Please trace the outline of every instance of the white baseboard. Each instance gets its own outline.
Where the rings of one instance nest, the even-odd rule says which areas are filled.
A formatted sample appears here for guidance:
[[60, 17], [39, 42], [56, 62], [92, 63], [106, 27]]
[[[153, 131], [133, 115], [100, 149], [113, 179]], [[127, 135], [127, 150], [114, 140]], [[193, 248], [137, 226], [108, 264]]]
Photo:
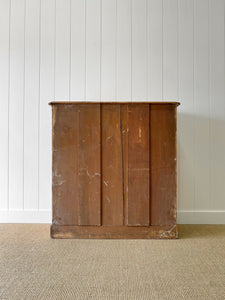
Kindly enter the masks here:
[[178, 211], [177, 219], [177, 223], [180, 224], [225, 224], [225, 211], [223, 210], [220, 210], [216, 211]]
[[[0, 211], [0, 223], [51, 223], [52, 218], [52, 214], [51, 210], [30, 210], [24, 211], [20, 210], [14, 211]], [[225, 211], [178, 211], [178, 224], [225, 224]]]
[[51, 223], [52, 218], [52, 214], [51, 210], [29, 210], [25, 211], [21, 210], [15, 210], [11, 211], [0, 211], [0, 223]]

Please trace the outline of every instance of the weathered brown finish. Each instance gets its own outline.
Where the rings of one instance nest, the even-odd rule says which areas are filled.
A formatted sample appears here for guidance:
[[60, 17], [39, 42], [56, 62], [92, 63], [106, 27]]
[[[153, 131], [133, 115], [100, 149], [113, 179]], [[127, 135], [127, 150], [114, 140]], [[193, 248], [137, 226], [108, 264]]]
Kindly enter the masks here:
[[176, 107], [171, 105], [151, 105], [150, 109], [151, 115], [150, 113], [151, 143], [151, 161], [150, 165], [151, 173], [150, 175], [151, 179], [151, 225], [167, 225], [176, 224], [176, 188], [177, 190], [176, 162]]
[[123, 225], [123, 185], [122, 162], [122, 150], [121, 127], [121, 123], [120, 106], [115, 104], [106, 105], [102, 104], [102, 116], [101, 114], [102, 121], [102, 139], [101, 137], [102, 145], [102, 225]]
[[79, 225], [101, 225], [101, 182], [100, 141], [100, 104], [81, 105], [79, 107]]
[[128, 104], [128, 225], [135, 226], [145, 226], [149, 225], [149, 104]]
[[[151, 105], [152, 104], [168, 105], [173, 105], [177, 106], [181, 104], [179, 102], [171, 101], [156, 101], [152, 102], [148, 101], [141, 101], [137, 100], [139, 101], [115, 101], [104, 101], [104, 106], [105, 105], [110, 104], [115, 104], [116, 102], [117, 106], [119, 104], [147, 104]], [[78, 104], [96, 104], [103, 103], [103, 102], [95, 101], [90, 101], [86, 100], [84, 101], [53, 101], [48, 104], [51, 105], [63, 105], [67, 104], [71, 105]]]
[[53, 222], [51, 234], [55, 238], [177, 238], [176, 215], [176, 108], [179, 103], [151, 103], [147, 102], [139, 103], [119, 103], [79, 102], [71, 103], [52, 103], [53, 111]]
[[178, 238], [178, 234], [177, 225], [151, 226], [146, 227], [138, 226], [133, 226], [135, 227], [129, 226], [61, 226], [53, 225], [51, 228], [51, 236], [54, 238], [62, 238], [60, 239], [67, 238], [74, 238], [81, 239], [85, 238], [102, 239], [124, 239], [122, 238], [131, 239], [173, 239]]
[[78, 113], [77, 106], [71, 106], [66, 105], [62, 106], [55, 106], [53, 110], [53, 161], [52, 184], [53, 187], [52, 192], [53, 203], [52, 207], [53, 213], [53, 224], [64, 225], [74, 225], [78, 224], [78, 182], [78, 171], [77, 167], [78, 163], [78, 137], [79, 131], [77, 119], [78, 121]]
[[121, 119], [122, 139], [122, 162], [123, 180], [123, 225], [128, 225], [128, 105], [126, 104], [122, 104], [124, 105], [120, 105], [121, 109]]

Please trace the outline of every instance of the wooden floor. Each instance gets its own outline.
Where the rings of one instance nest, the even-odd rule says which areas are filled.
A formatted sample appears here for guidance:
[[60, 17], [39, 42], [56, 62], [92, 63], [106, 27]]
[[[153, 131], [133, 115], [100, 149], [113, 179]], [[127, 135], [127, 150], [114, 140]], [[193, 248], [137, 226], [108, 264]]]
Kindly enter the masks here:
[[140, 300], [159, 299], [192, 299], [196, 300], [203, 299], [210, 299], [221, 300], [225, 299], [225, 225], [179, 225], [179, 240], [64, 240], [50, 239], [50, 226], [33, 224], [0, 224], [0, 299], [95, 299], [136, 299]]

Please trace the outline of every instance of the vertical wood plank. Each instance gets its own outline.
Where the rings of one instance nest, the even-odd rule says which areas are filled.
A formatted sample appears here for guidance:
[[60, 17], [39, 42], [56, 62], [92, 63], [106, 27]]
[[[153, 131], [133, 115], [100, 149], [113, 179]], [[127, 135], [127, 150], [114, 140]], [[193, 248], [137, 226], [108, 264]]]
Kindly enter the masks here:
[[39, 86], [40, 50], [40, 0], [31, 0], [26, 3], [26, 11], [25, 15], [26, 17], [25, 21], [26, 25], [25, 30], [25, 74], [24, 107], [24, 209], [38, 209], [38, 198], [39, 194], [38, 185], [39, 159], [38, 161], [39, 153], [38, 154], [39, 146], [39, 92], [40, 84]]
[[117, 63], [116, 70], [117, 68], [116, 79], [116, 84], [117, 88], [116, 99], [123, 100], [131, 100], [131, 0], [118, 0], [117, 3]]
[[138, 226], [149, 225], [149, 104], [137, 105], [139, 104], [129, 104], [128, 107], [128, 225]]
[[143, 100], [147, 99], [147, 31], [146, 33], [147, 28], [146, 7], [146, 0], [132, 0], [132, 100]]
[[193, 41], [194, 23], [194, 0], [181, 0], [179, 3], [179, 46], [179, 97], [182, 103], [179, 107], [178, 122], [178, 200], [178, 206], [179, 210], [193, 210], [194, 204], [194, 177], [195, 179], [194, 170], [194, 119], [193, 115], [194, 107], [194, 79], [193, 74], [194, 68], [193, 64], [194, 58], [194, 45]]
[[86, 92], [85, 90], [86, 86], [85, 61], [85, 55], [86, 51], [85, 46], [86, 14], [86, 5], [84, 0], [72, 0], [71, 3], [71, 84], [70, 88], [71, 92], [71, 99], [76, 100], [84, 100]]
[[11, 19], [10, 42], [10, 81], [9, 114], [10, 114], [9, 121], [9, 209], [19, 210], [23, 209], [23, 161], [24, 157], [23, 146], [23, 134], [24, 128], [23, 124], [24, 110], [24, 42], [25, 16], [25, 4], [24, 0], [11, 0]]
[[101, 63], [101, 59], [100, 61], [101, 53], [101, 38], [100, 34], [101, 30], [101, 0], [86, 0], [86, 98], [89, 100], [100, 100], [100, 81], [101, 73], [100, 75]]
[[122, 142], [122, 160], [123, 178], [123, 225], [128, 225], [128, 104], [121, 104], [121, 116]]
[[55, 41], [55, 56], [56, 54], [55, 61], [55, 96], [57, 100], [70, 100], [70, 56], [71, 52], [70, 37], [70, 23], [71, 19], [70, 14], [70, 1], [56, 0], [56, 18]]
[[150, 104], [150, 126], [151, 130], [150, 153], [150, 171], [151, 185], [150, 189], [151, 205], [150, 212], [151, 210], [151, 225], [155, 225], [176, 224], [176, 147], [176, 114], [175, 107], [170, 105], [158, 105]]
[[162, 92], [163, 84], [162, 80], [163, 76], [162, 70], [163, 70], [162, 60], [163, 54], [163, 38], [162, 34], [163, 30], [162, 25], [163, 25], [162, 18], [162, 1], [156, 0], [147, 0], [147, 11], [148, 17], [147, 22], [147, 37], [148, 61], [148, 80], [147, 84], [148, 90], [148, 98], [155, 102], [156, 100], [160, 101], [163, 99]]
[[102, 32], [102, 47], [101, 51], [102, 55], [101, 64], [101, 96], [102, 100], [116, 100], [116, 31], [117, 27], [116, 26], [117, 0], [103, 0], [102, 3], [102, 24], [101, 28]]
[[178, 94], [178, 43], [177, 36], [178, 30], [177, 26], [178, 22], [178, 0], [163, 0], [163, 100], [171, 101], [173, 99], [177, 100]]
[[53, 105], [53, 172], [52, 176], [53, 192], [53, 224], [60, 225], [74, 225], [78, 224], [78, 193], [79, 189], [78, 176], [78, 164], [79, 130], [79, 115], [78, 106], [74, 105]]
[[52, 99], [54, 99], [54, 63], [55, 59], [54, 54], [54, 47], [55, 41], [54, 37], [55, 27], [55, 0], [41, 1], [41, 12], [40, 55], [40, 113], [39, 136], [39, 210], [51, 210], [51, 167], [52, 163], [51, 154], [51, 125], [52, 127], [51, 118], [51, 109], [47, 104]]
[[0, 172], [0, 209], [5, 210], [8, 208], [8, 146], [8, 133], [9, 129], [8, 127], [9, 117], [8, 119], [9, 111], [9, 45], [10, 37], [9, 39], [10, 27], [10, 15], [11, 11], [10, 2], [2, 0], [0, 2], [0, 57], [0, 103], [1, 107], [0, 114], [0, 136], [1, 144], [0, 167], [1, 165]]
[[210, 209], [210, 195], [211, 191], [210, 174], [210, 127], [209, 112], [210, 108], [209, 103], [209, 41], [208, 18], [208, 1], [200, 0], [195, 2], [195, 13], [194, 17], [195, 21], [194, 46], [194, 110], [195, 120], [194, 137], [195, 149], [194, 147], [195, 154], [194, 161], [195, 167], [194, 171], [195, 175], [195, 199], [197, 200], [194, 204], [194, 210]]
[[121, 122], [122, 118], [121, 114], [120, 105], [116, 104], [102, 104], [102, 112], [101, 116], [102, 122], [101, 127], [102, 125], [102, 225], [123, 225], [123, 168], [122, 127]]
[[225, 162], [224, 158], [225, 148], [225, 139], [223, 138], [225, 130], [225, 84], [225, 67], [224, 62], [225, 48], [225, 29], [224, 24], [225, 18], [224, 1], [222, 0], [215, 1], [209, 0], [209, 74], [209, 88], [210, 110], [210, 145], [211, 149], [210, 154], [210, 167], [211, 197], [209, 206], [210, 210], [225, 210], [225, 204], [222, 195], [225, 195], [225, 186], [224, 182], [225, 174]]
[[79, 115], [79, 201], [79, 225], [101, 225], [101, 165], [100, 161], [101, 157], [100, 138], [100, 104], [90, 104], [86, 105], [81, 103], [79, 110], [80, 110]]

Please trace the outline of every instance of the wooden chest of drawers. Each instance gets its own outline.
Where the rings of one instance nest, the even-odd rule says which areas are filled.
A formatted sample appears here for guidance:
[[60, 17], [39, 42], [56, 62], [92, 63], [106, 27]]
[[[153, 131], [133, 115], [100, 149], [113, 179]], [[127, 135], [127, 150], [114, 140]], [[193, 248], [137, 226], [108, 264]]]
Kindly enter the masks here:
[[177, 204], [176, 137], [176, 113], [179, 103], [175, 102], [60, 102], [52, 102], [53, 122], [53, 134], [52, 147], [53, 161], [52, 184], [52, 201], [53, 217], [51, 229], [51, 237], [56, 238], [174, 238], [178, 237], [176, 221]]

